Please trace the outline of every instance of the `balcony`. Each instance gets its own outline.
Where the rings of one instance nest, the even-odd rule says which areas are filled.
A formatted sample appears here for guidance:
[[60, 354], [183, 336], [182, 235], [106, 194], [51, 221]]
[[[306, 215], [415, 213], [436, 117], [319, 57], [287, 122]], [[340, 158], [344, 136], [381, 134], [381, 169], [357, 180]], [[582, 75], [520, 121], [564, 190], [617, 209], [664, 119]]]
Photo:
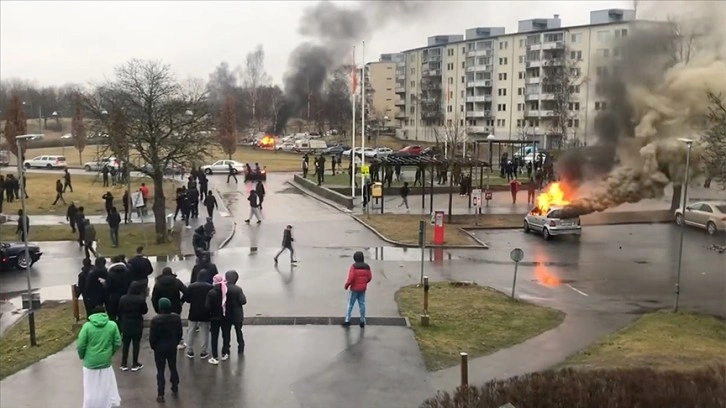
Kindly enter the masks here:
[[492, 56], [492, 50], [490, 49], [486, 49], [484, 50], [478, 50], [468, 51], [466, 55], [468, 56], [466, 57], [477, 57], [481, 56], [484, 57], [488, 57]]
[[545, 60], [543, 66], [550, 67], [564, 66], [565, 64], [565, 59], [563, 58], [557, 58], [555, 59]]
[[555, 111], [551, 110], [540, 110], [539, 113], [540, 117], [551, 118], [555, 117], [557, 116]]
[[422, 119], [423, 118], [438, 118], [443, 116], [443, 112], [440, 110], [433, 109], [431, 110], [423, 110], [421, 114]]
[[547, 118], [552, 118], [557, 116], [555, 111], [551, 110], [525, 110], [525, 117]]
[[422, 72], [422, 76], [428, 76], [426, 77], [437, 76], [441, 76], [441, 69], [433, 69], [431, 70], [425, 70]]
[[405, 74], [400, 73], [402, 74], [397, 73], [396, 76], [396, 80], [401, 81], [401, 80], [405, 80], [406, 77]]
[[468, 126], [467, 128], [467, 132], [470, 133], [488, 133], [489, 131], [487, 127], [483, 126]]
[[405, 106], [406, 102], [404, 99], [399, 99], [395, 101], [395, 106]]
[[492, 95], [477, 95], [475, 96], [467, 96], [466, 98], [466, 102], [491, 102], [492, 100]]
[[473, 65], [475, 66], [470, 66], [466, 68], [466, 72], [491, 72], [493, 67], [491, 66], [493, 65]]
[[442, 59], [440, 55], [427, 55], [422, 58], [422, 64], [425, 64], [431, 62], [441, 62]]
[[542, 44], [541, 45], [541, 50], [563, 50], [565, 49], [565, 45], [563, 41], [554, 41], [552, 42], [546, 42]]
[[487, 110], [478, 110], [474, 111], [467, 111], [466, 113], [466, 117], [469, 118], [481, 118], [490, 117], [491, 115], [491, 111]]
[[541, 83], [541, 77], [527, 77], [525, 80], [525, 84], [537, 84]]
[[406, 91], [405, 87], [396, 87], [394, 90], [395, 93], [398, 94], [402, 93], [406, 93]]
[[492, 81], [490, 80], [472, 80], [474, 81], [470, 81], [467, 83], [467, 87], [492, 87]]
[[541, 60], [531, 60], [526, 62], [526, 68], [533, 68], [542, 67], [543, 65], [543, 61]]
[[406, 112], [404, 111], [400, 111], [396, 113], [395, 116], [396, 119], [406, 119], [408, 116]]

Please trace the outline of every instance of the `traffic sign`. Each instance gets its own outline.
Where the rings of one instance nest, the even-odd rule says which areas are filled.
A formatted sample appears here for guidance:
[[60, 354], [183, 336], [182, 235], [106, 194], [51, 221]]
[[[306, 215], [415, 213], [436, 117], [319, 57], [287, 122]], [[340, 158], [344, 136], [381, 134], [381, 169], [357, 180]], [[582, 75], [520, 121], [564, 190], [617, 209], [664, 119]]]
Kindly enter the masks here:
[[513, 261], [518, 263], [519, 262], [523, 259], [524, 255], [524, 254], [523, 250], [519, 248], [514, 248], [510, 253], [510, 257]]
[[488, 190], [485, 193], [485, 198], [487, 201], [492, 200], [492, 191]]
[[140, 191], [136, 191], [138, 192], [133, 192], [131, 195], [131, 200], [133, 204], [134, 208], [140, 208], [145, 206], [142, 194]]
[[360, 171], [362, 175], [369, 175], [370, 173], [370, 166], [366, 165], [362, 165]]

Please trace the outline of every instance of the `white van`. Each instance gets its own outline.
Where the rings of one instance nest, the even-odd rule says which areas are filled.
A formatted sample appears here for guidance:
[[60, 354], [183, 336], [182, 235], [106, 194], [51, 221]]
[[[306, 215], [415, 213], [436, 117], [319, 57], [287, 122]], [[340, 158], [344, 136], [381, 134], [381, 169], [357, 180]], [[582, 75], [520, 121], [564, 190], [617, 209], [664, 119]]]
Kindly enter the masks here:
[[321, 151], [327, 148], [327, 143], [323, 140], [296, 140], [294, 150], [302, 152], [308, 152]]

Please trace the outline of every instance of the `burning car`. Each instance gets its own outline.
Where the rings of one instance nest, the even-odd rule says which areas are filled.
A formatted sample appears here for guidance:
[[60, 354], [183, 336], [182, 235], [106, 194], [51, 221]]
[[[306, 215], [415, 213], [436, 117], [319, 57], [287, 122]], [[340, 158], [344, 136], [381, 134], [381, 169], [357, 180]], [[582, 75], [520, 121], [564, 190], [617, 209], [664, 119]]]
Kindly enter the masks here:
[[551, 183], [536, 199], [536, 205], [525, 217], [523, 224], [524, 233], [535, 231], [541, 233], [545, 240], [549, 240], [552, 236], [567, 235], [572, 235], [579, 236], [581, 233], [581, 221], [579, 217], [567, 211], [566, 206], [571, 203], [567, 198], [566, 186], [559, 183]]
[[263, 149], [275, 149], [276, 141], [275, 137], [269, 134], [264, 134], [257, 142], [257, 147]]

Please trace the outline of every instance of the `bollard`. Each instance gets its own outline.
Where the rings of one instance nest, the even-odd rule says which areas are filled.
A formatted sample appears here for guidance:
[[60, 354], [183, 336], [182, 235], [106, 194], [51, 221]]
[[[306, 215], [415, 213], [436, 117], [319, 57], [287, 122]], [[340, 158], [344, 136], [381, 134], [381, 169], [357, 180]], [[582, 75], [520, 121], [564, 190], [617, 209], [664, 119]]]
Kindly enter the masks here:
[[429, 294], [429, 280], [428, 276], [424, 276], [423, 280], [424, 284], [423, 288], [424, 290], [423, 308], [423, 312], [421, 316], [421, 326], [425, 327], [429, 325], [430, 321], [429, 320], [428, 308], [429, 298], [428, 300]]
[[468, 386], [468, 354], [464, 352], [460, 352], [461, 362], [461, 386]]
[[77, 285], [73, 284], [71, 285], [72, 301], [72, 308], [74, 317], [76, 322], [79, 322], [80, 318], [79, 299], [78, 301], [77, 290]]

